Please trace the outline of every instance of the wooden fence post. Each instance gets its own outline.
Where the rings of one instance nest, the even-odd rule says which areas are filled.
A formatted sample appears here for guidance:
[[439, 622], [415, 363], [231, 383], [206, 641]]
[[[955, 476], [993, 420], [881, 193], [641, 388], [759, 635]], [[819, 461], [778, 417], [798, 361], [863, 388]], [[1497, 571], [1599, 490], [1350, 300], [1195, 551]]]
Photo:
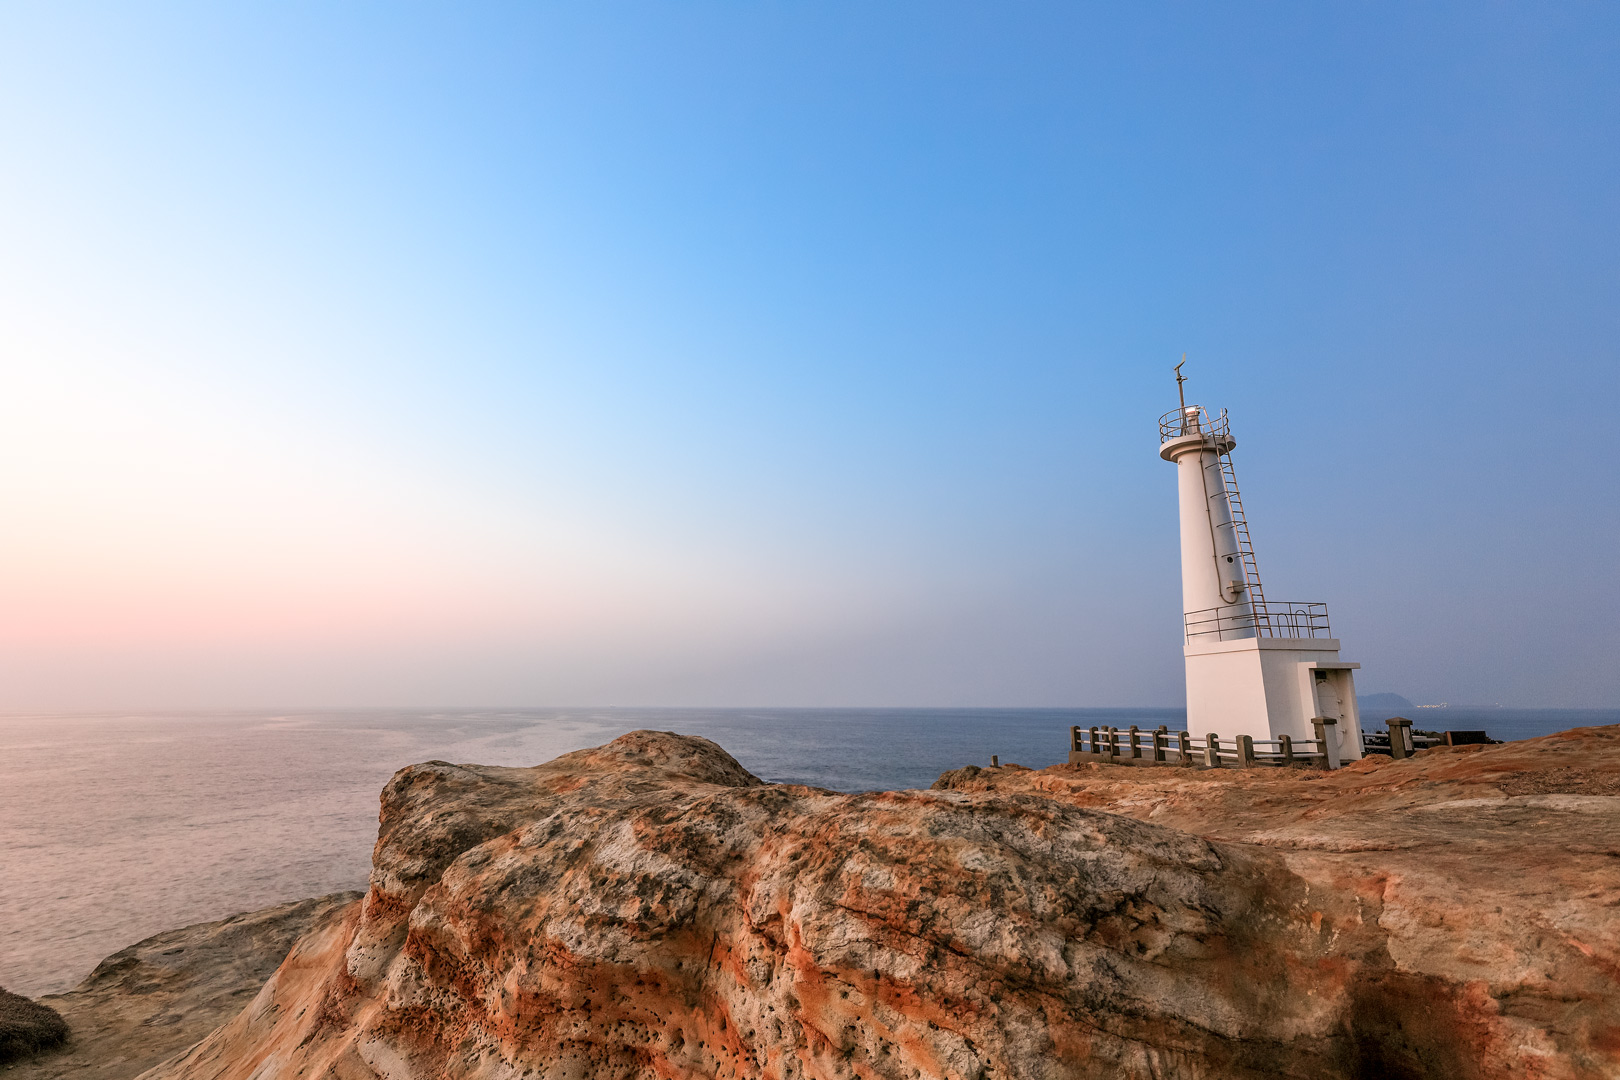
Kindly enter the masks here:
[[1411, 720], [1400, 717], [1391, 717], [1387, 722], [1392, 757], [1397, 760], [1404, 759], [1412, 755], [1415, 748], [1411, 734]]
[[1331, 770], [1339, 768], [1339, 758], [1334, 719], [1318, 717], [1312, 720], [1319, 751], [1318, 757], [1324, 769]]
[[1133, 724], [1129, 726], [1128, 737], [1128, 742], [1131, 759], [1137, 759], [1141, 757], [1141, 749], [1139, 741], [1139, 729], [1137, 725]]
[[1294, 759], [1291, 737], [1285, 733], [1279, 736], [1280, 751], [1282, 762], [1286, 765], [1291, 764]]
[[1177, 731], [1177, 740], [1179, 764], [1185, 766], [1192, 765], [1191, 737], [1188, 731]]
[[1219, 739], [1217, 734], [1211, 733], [1206, 736], [1206, 743], [1204, 752], [1206, 768], [1217, 768], [1221, 767]]
[[1240, 735], [1237, 739], [1237, 746], [1240, 768], [1251, 768], [1255, 766], [1255, 761], [1252, 736]]

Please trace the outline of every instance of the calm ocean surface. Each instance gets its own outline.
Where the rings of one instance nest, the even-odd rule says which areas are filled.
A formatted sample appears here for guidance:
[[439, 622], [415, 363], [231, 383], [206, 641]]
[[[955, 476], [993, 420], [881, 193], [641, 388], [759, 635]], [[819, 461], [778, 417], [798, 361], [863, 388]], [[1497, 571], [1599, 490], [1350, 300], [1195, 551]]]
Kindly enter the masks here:
[[[526, 767], [641, 727], [712, 737], [761, 778], [846, 790], [927, 787], [942, 771], [991, 758], [1040, 768], [1064, 759], [1068, 725], [1182, 725], [1185, 712], [1177, 709], [586, 709], [554, 709], [0, 715], [0, 986], [30, 996], [70, 989], [103, 957], [152, 933], [288, 900], [365, 885], [381, 787], [400, 766], [431, 759]], [[1523, 738], [1579, 726], [1620, 723], [1620, 710], [1451, 709], [1414, 711], [1417, 728], [1486, 729], [1496, 738]]]

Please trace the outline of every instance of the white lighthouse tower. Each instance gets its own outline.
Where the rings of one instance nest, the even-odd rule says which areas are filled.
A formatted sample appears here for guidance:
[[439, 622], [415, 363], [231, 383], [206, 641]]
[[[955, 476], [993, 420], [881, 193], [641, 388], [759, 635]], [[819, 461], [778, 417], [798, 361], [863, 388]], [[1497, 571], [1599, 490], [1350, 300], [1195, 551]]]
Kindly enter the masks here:
[[1186, 405], [1180, 364], [1175, 367], [1180, 407], [1160, 420], [1160, 457], [1175, 464], [1178, 472], [1188, 727], [1195, 737], [1247, 735], [1257, 741], [1274, 740], [1285, 734], [1295, 741], [1324, 738], [1330, 764], [1362, 757], [1362, 741], [1352, 673], [1360, 664], [1339, 661], [1340, 642], [1332, 637], [1325, 604], [1268, 602], [1264, 594], [1230, 455], [1235, 446], [1225, 409], [1213, 418], [1199, 405]]

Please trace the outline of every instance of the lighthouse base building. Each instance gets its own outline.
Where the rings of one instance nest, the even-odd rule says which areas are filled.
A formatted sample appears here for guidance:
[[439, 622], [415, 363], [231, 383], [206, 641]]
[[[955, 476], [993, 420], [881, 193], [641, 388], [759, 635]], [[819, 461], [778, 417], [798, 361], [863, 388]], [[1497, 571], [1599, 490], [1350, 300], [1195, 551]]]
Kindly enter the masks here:
[[1285, 734], [1295, 741], [1317, 739], [1317, 720], [1334, 722], [1322, 725], [1324, 738], [1331, 738], [1339, 762], [1362, 757], [1361, 726], [1355, 700], [1353, 672], [1360, 665], [1339, 660], [1339, 640], [1332, 638], [1253, 637], [1245, 640], [1223, 641], [1190, 640], [1185, 644], [1188, 730], [1197, 734], [1248, 735], [1257, 741], [1275, 740]]
[[1360, 665], [1340, 660], [1340, 642], [1332, 636], [1325, 604], [1269, 601], [1264, 594], [1231, 459], [1235, 443], [1224, 411], [1212, 418], [1201, 406], [1186, 406], [1184, 399], [1180, 408], [1160, 418], [1160, 457], [1178, 466], [1188, 729], [1195, 738], [1249, 736], [1256, 742], [1322, 740], [1321, 750], [1333, 765], [1362, 757], [1362, 736], [1352, 674]]

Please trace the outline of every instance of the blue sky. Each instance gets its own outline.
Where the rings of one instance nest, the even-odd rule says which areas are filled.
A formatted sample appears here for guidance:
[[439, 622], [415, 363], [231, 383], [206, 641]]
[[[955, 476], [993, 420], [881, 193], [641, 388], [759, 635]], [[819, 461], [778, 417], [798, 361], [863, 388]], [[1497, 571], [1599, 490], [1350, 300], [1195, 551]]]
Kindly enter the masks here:
[[1175, 402], [1169, 367], [1188, 353], [1192, 397], [1233, 413], [1238, 464], [1268, 597], [1326, 601], [1361, 688], [1438, 701], [1574, 706], [1620, 702], [1615, 482], [1601, 437], [1617, 388], [1620, 16], [1604, 5], [1060, 5], [1056, 4], [98, 5], [11, 5], [0, 16], [0, 360], [9, 388], [0, 404], [0, 705], [422, 704], [1177, 704], [1182, 699], [1173, 469], [1156, 457], [1156, 417]]

